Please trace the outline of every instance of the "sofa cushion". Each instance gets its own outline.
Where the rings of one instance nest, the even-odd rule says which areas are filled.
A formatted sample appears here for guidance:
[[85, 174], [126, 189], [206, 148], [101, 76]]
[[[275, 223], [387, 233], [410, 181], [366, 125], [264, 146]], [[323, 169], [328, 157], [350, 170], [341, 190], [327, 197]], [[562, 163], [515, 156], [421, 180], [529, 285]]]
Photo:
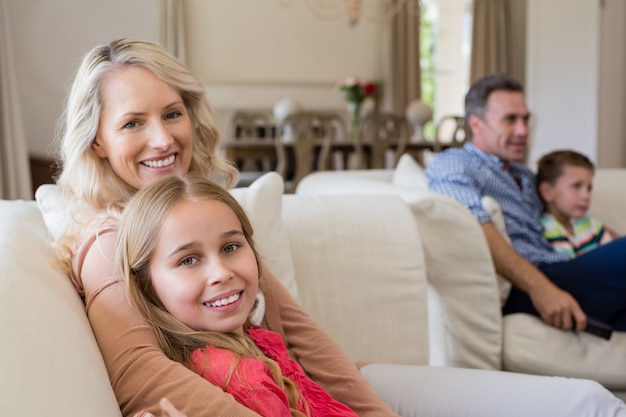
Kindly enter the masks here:
[[277, 172], [268, 172], [252, 183], [249, 187], [232, 189], [231, 193], [247, 212], [254, 228], [254, 239], [260, 254], [272, 273], [277, 277], [295, 299], [299, 299], [298, 287], [295, 278], [294, 264], [287, 231], [283, 224], [282, 205], [284, 186], [283, 178]]
[[66, 275], [52, 266], [51, 239], [39, 210], [34, 202], [0, 200], [0, 270], [0, 304], [2, 308], [0, 315], [0, 327], [3, 333], [0, 339], [0, 390], [2, 398], [0, 402], [0, 416], [42, 416], [57, 417], [78, 416], [109, 417], [121, 415], [109, 382], [108, 375], [85, 313], [83, 304]]
[[412, 189], [428, 190], [428, 181], [423, 167], [409, 154], [403, 154], [399, 159], [392, 176], [391, 183], [396, 186], [405, 187]]
[[[260, 254], [272, 273], [283, 283], [294, 298], [298, 299], [298, 293], [293, 263], [287, 234], [282, 221], [282, 200], [284, 185], [282, 177], [275, 172], [269, 172], [256, 180], [248, 187], [231, 189], [231, 193], [246, 211], [254, 228], [254, 238]], [[55, 238], [61, 234], [67, 218], [65, 203], [57, 185], [47, 184], [39, 187], [36, 192], [36, 199], [50, 234]]]
[[626, 332], [613, 332], [610, 341], [584, 332], [578, 334], [572, 331], [563, 331], [547, 325], [537, 317], [520, 313], [505, 316], [503, 332], [503, 366], [505, 370], [542, 375], [554, 375], [592, 379], [613, 390], [626, 390], [626, 362], [624, 348], [626, 344]]
[[284, 195], [283, 217], [288, 230], [295, 264], [302, 306], [338, 343], [354, 361], [418, 364], [428, 364], [428, 334], [426, 314], [426, 283], [422, 244], [411, 212], [405, 203], [394, 197], [339, 195], [318, 196], [310, 195]]

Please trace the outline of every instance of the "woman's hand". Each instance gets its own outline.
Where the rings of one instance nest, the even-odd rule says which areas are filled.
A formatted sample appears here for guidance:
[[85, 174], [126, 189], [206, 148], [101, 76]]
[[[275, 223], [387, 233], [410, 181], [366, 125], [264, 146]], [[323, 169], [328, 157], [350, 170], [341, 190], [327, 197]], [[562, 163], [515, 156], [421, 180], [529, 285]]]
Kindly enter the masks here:
[[[164, 397], [159, 403], [162, 412], [160, 417], [187, 417], [183, 413], [179, 411]], [[157, 417], [150, 413], [146, 411], [135, 414], [134, 417]]]

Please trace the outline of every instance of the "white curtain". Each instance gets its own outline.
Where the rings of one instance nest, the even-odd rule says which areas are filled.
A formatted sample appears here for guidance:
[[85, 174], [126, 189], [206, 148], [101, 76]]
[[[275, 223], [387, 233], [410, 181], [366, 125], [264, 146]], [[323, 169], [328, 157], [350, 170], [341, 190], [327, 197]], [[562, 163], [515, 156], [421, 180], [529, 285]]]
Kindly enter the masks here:
[[160, 14], [161, 18], [160, 29], [160, 44], [173, 55], [177, 57], [181, 62], [185, 63], [185, 49], [184, 26], [184, 17], [183, 0], [160, 0]]
[[11, 30], [8, 0], [0, 0], [0, 199], [33, 199], [33, 194], [26, 139], [17, 88], [17, 81], [13, 51], [14, 45]]

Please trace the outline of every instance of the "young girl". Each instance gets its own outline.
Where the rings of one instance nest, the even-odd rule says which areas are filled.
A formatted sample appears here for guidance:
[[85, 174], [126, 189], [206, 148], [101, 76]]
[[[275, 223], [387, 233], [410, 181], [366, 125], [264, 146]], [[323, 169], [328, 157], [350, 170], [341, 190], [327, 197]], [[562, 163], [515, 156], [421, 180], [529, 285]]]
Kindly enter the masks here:
[[591, 201], [591, 193], [594, 170], [593, 163], [585, 156], [577, 152], [566, 150], [552, 152], [543, 156], [538, 162], [537, 181], [538, 192], [544, 204], [545, 212], [541, 217], [541, 221], [544, 228], [544, 236], [552, 245], [557, 252], [569, 254], [572, 258], [611, 241], [618, 236], [599, 221], [586, 215]]
[[253, 324], [250, 318], [255, 307], [260, 277], [260, 262], [252, 239], [253, 229], [244, 211], [230, 194], [218, 185], [201, 176], [169, 176], [139, 191], [125, 209], [119, 226], [117, 252], [131, 302], [151, 322], [163, 350], [172, 359], [187, 365], [212, 383], [220, 387], [249, 408], [264, 416], [357, 416], [352, 410], [334, 399], [321, 387], [308, 378], [300, 365], [289, 357], [287, 349], [279, 334]]

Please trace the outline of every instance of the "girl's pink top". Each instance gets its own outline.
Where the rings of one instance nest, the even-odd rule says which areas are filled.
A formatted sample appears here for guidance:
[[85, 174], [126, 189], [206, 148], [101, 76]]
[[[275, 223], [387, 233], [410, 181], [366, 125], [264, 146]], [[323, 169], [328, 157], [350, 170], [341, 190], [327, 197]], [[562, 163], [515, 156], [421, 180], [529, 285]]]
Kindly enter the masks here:
[[[263, 416], [291, 417], [289, 404], [285, 393], [274, 381], [270, 371], [264, 362], [258, 359], [243, 357], [232, 374], [229, 384], [225, 385], [237, 356], [230, 350], [208, 346], [203, 349], [198, 349], [192, 353], [192, 362], [196, 371], [213, 384], [221, 387], [238, 401]], [[249, 328], [248, 334], [265, 354], [279, 365], [282, 374], [290, 379], [298, 388], [306, 401], [306, 406], [302, 401], [298, 405], [298, 410], [306, 414], [307, 404], [310, 417], [333, 416], [346, 416], [357, 417], [356, 413], [330, 396], [324, 389], [308, 377], [299, 363], [289, 357], [287, 349], [279, 333], [260, 328]]]

